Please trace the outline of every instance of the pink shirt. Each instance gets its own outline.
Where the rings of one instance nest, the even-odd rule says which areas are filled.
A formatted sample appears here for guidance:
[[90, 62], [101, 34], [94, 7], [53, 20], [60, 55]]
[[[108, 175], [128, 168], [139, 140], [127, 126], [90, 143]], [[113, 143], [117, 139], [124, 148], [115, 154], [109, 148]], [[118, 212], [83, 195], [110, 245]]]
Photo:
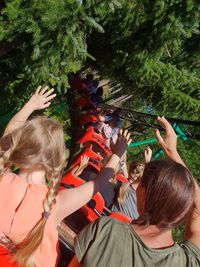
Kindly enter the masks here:
[[[43, 201], [48, 191], [48, 189], [46, 185], [29, 184], [20, 178], [15, 174], [10, 172], [6, 172], [3, 177], [0, 183], [0, 212], [1, 216], [0, 219], [0, 238], [6, 235], [15, 242], [19, 242], [23, 240], [31, 229], [33, 228], [40, 219], [42, 215], [43, 209]], [[52, 267], [56, 266], [57, 255], [57, 251], [58, 235], [55, 225], [55, 215], [56, 205], [52, 210], [51, 214], [45, 225], [44, 236], [42, 242], [37, 250], [35, 254], [35, 267]]]

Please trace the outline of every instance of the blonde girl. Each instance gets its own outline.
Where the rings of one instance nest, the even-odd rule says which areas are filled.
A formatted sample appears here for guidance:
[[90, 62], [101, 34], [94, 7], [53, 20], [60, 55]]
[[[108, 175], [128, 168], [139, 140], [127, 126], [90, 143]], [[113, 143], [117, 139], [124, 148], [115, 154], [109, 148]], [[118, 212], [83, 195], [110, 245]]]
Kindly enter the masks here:
[[[111, 210], [121, 212], [133, 219], [135, 219], [139, 216], [137, 208], [137, 204], [136, 191], [138, 185], [143, 174], [144, 168], [145, 165], [137, 160], [135, 160], [130, 163], [128, 171], [127, 170], [126, 164], [124, 163], [123, 167], [123, 171], [125, 175], [128, 179], [129, 183], [123, 183], [120, 188], [119, 191], [116, 203], [115, 202]], [[152, 150], [148, 147], [146, 147], [144, 152], [144, 156], [145, 162], [146, 163], [150, 162], [152, 155]]]
[[[39, 86], [34, 94], [21, 110], [13, 117], [9, 123], [1, 140], [1, 165], [0, 188], [0, 266], [52, 267], [56, 266], [57, 258], [57, 246], [58, 238], [57, 227], [64, 218], [78, 209], [89, 201], [94, 193], [107, 184], [109, 179], [113, 176], [114, 170], [119, 162], [121, 157], [124, 153], [130, 140], [129, 132], [125, 131], [119, 137], [110, 159], [94, 181], [90, 181], [79, 187], [58, 192], [59, 183], [61, 178], [66, 161], [66, 156], [62, 126], [54, 120], [43, 117], [36, 117], [27, 121], [28, 117], [36, 110], [44, 109], [50, 105], [51, 101], [55, 96], [52, 89], [48, 91], [48, 87], [43, 87]], [[18, 174], [11, 172], [14, 166], [20, 169]], [[1, 264], [6, 259], [6, 265]]]

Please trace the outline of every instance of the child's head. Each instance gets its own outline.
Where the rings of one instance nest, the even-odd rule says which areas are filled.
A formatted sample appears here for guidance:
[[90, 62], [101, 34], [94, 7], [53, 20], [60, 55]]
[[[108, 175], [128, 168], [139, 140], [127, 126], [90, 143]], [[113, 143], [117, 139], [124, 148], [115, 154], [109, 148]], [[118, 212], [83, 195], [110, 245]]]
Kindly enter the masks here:
[[139, 182], [143, 174], [144, 170], [144, 164], [139, 162], [140, 161], [135, 160], [131, 162], [129, 166], [128, 173], [129, 178], [128, 176], [128, 178], [130, 183], [137, 182]]
[[86, 80], [88, 81], [92, 81], [94, 77], [93, 74], [90, 73], [86, 75]]
[[54, 120], [43, 117], [37, 117], [28, 121], [21, 127], [12, 132], [9, 137], [4, 137], [1, 141], [1, 148], [3, 152], [3, 163], [5, 169], [9, 168], [15, 165], [20, 169], [23, 169], [31, 171], [36, 170], [45, 170], [47, 180], [51, 177], [60, 175], [65, 163], [66, 157], [63, 130], [61, 125]]
[[141, 177], [142, 177], [144, 169], [144, 164], [143, 164], [136, 160], [135, 160], [130, 163], [128, 171], [128, 177], [129, 183], [123, 183], [120, 188], [117, 200], [118, 200], [118, 202], [122, 204], [123, 203], [127, 192], [130, 188], [130, 184], [135, 183], [139, 183]]
[[24, 123], [24, 125], [14, 131], [9, 135], [1, 139], [1, 153], [3, 160], [3, 171], [13, 166], [17, 166], [20, 169], [26, 170], [28, 173], [37, 170], [44, 170], [47, 181], [47, 185], [49, 189], [47, 194], [44, 198], [43, 205], [44, 211], [39, 221], [20, 244], [16, 244], [16, 248], [15, 259], [23, 266], [32, 266], [34, 252], [38, 247], [42, 240], [45, 225], [54, 203], [58, 190], [59, 184], [66, 159], [66, 155], [64, 141], [64, 136], [62, 126], [54, 120], [43, 117], [37, 117]]
[[115, 114], [112, 114], [112, 120], [109, 121], [109, 126], [112, 128], [120, 128], [120, 119], [119, 115]]
[[103, 88], [102, 87], [98, 87], [96, 94], [99, 96], [103, 96]]

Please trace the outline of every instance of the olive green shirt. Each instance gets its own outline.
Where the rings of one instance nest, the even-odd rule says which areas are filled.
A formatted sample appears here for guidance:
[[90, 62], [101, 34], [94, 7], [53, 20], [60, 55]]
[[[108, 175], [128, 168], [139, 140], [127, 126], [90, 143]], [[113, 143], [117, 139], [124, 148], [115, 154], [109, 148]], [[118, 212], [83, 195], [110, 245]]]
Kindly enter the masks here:
[[84, 266], [89, 267], [163, 267], [200, 267], [200, 249], [191, 242], [189, 241], [185, 241], [180, 244], [176, 244], [172, 247], [164, 249], [152, 249], [146, 246], [134, 231], [130, 225], [108, 217], [103, 217], [89, 225], [77, 236], [75, 243], [75, 252], [78, 259]]

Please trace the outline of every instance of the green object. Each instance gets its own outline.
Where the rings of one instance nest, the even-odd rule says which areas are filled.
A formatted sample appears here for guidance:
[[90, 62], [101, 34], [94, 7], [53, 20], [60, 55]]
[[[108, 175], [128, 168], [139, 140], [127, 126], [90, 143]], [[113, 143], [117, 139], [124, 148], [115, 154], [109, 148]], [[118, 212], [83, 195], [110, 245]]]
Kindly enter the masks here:
[[129, 145], [128, 148], [135, 147], [142, 145], [147, 145], [151, 143], [155, 143], [158, 141], [154, 138], [150, 139], [149, 139], [141, 141], [134, 142]]
[[182, 140], [186, 141], [188, 139], [184, 133], [176, 123], [173, 123], [172, 126], [177, 134], [178, 138], [180, 137]]
[[[157, 141], [157, 139], [155, 138], [151, 138], [153, 139], [148, 139], [144, 140], [131, 143], [128, 147], [128, 148], [135, 147], [142, 145], [147, 145], [152, 143], [156, 143]], [[184, 133], [181, 129], [177, 124], [178, 123], [173, 123], [172, 126], [174, 129], [176, 133], [178, 138], [180, 138], [184, 141], [187, 141], [188, 139]], [[164, 151], [161, 149], [160, 149], [154, 154], [153, 158], [156, 159], [160, 157], [162, 154], [163, 156]]]
[[157, 159], [158, 158], [165, 153], [164, 152], [162, 149], [160, 149], [153, 155], [153, 159]]

